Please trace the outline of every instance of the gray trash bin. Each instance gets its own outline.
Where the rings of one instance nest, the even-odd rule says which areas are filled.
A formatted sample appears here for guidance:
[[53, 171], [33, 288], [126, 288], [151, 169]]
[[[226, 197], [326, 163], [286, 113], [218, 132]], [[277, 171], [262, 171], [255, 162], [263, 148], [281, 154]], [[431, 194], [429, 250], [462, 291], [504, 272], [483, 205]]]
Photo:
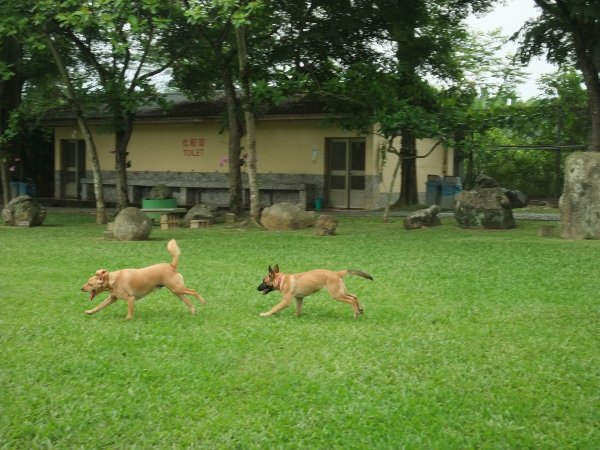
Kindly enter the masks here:
[[442, 180], [441, 176], [429, 174], [427, 178], [426, 185], [426, 206], [436, 205], [440, 205], [442, 190]]

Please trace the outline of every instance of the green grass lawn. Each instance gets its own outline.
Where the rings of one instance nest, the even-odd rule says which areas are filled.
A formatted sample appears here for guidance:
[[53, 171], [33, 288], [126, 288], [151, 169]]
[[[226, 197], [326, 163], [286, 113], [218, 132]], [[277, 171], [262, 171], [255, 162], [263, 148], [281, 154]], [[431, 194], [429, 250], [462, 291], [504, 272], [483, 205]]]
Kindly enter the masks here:
[[[148, 242], [105, 241], [93, 214], [65, 214], [50, 212], [43, 227], [29, 229], [0, 226], [2, 266], [0, 277], [0, 448], [13, 449], [279, 448], [540, 449], [600, 449], [600, 242], [537, 237], [539, 222], [519, 222], [516, 230], [498, 231], [460, 230], [448, 218], [438, 228], [404, 231], [400, 217], [385, 225], [379, 218], [340, 217], [337, 237], [315, 237], [311, 229], [295, 232], [246, 231], [219, 224], [208, 229], [154, 230]], [[100, 267], [112, 270], [169, 261], [165, 243], [175, 237], [183, 251], [180, 268], [188, 286], [199, 291], [209, 303], [193, 317], [181, 301], [163, 288], [138, 302], [133, 320], [125, 322], [126, 304], [122, 300], [91, 317], [83, 313], [105, 295], [91, 303], [79, 288]], [[317, 268], [360, 269], [373, 275], [374, 281], [348, 276], [345, 284], [360, 298], [366, 314], [354, 321], [350, 306], [330, 300], [324, 291], [304, 301], [304, 316], [296, 318], [292, 307], [269, 319], [258, 316], [280, 300], [277, 291], [263, 297], [256, 289], [269, 264], [276, 263], [287, 273]]]

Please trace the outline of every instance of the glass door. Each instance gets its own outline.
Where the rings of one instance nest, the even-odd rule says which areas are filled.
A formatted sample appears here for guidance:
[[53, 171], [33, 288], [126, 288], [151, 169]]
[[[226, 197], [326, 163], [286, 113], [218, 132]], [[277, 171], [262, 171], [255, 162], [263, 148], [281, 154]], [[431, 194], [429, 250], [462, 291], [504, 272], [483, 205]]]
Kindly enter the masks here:
[[335, 208], [364, 208], [365, 204], [365, 166], [366, 160], [365, 139], [358, 139], [334, 138], [328, 140], [327, 146], [328, 158], [328, 196], [329, 204]]
[[61, 145], [62, 177], [62, 193], [65, 198], [79, 198], [79, 193], [80, 179], [85, 175], [85, 141], [81, 140], [62, 140]]

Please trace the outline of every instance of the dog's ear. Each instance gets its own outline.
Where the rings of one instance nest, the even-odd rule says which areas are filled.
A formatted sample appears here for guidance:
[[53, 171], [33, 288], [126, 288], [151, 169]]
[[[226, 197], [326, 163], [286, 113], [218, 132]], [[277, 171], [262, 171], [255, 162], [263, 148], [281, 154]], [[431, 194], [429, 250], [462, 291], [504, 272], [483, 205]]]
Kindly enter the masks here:
[[96, 277], [100, 279], [100, 280], [104, 280], [106, 277], [108, 273], [109, 272], [105, 269], [100, 269], [96, 271]]
[[273, 269], [274, 274], [275, 273], [279, 273], [279, 268], [278, 264], [276, 264]]

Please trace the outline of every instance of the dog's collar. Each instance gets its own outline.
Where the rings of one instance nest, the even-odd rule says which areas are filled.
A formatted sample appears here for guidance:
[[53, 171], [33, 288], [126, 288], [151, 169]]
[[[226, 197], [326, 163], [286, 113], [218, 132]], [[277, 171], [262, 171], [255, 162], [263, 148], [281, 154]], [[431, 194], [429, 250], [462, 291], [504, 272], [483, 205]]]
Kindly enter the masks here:
[[275, 289], [280, 290], [283, 284], [285, 276], [284, 274], [279, 274], [276, 279], [274, 285]]
[[110, 280], [110, 272], [107, 271], [105, 280], [103, 283], [102, 287], [104, 287], [107, 291], [111, 291], [112, 285], [111, 287]]

